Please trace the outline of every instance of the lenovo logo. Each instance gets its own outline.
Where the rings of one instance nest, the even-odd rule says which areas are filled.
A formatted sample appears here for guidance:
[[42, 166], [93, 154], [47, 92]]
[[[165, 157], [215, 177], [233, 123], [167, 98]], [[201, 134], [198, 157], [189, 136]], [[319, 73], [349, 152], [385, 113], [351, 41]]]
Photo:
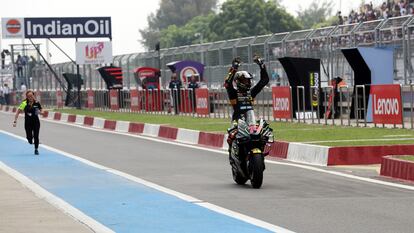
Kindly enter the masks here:
[[377, 95], [374, 94], [373, 96], [374, 106], [374, 114], [379, 115], [399, 115], [400, 107], [399, 102], [397, 98], [378, 98], [377, 100]]
[[288, 111], [290, 110], [289, 99], [287, 98], [274, 98], [274, 110], [277, 111]]
[[208, 103], [207, 98], [197, 98], [197, 102], [196, 104], [197, 108], [206, 108], [208, 107]]

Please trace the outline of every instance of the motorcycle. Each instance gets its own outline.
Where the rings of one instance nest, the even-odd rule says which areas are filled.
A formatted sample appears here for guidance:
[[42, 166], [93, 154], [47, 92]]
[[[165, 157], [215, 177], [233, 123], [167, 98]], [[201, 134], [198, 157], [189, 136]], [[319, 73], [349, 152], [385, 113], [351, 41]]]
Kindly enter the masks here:
[[243, 185], [250, 179], [252, 187], [258, 189], [262, 186], [263, 180], [263, 174], [265, 167], [264, 158], [270, 153], [265, 151], [270, 144], [274, 142], [273, 130], [263, 118], [256, 121], [253, 110], [248, 110], [241, 119], [238, 120], [237, 124], [228, 130], [230, 147], [229, 150], [229, 158], [232, 169], [233, 180], [239, 185]]

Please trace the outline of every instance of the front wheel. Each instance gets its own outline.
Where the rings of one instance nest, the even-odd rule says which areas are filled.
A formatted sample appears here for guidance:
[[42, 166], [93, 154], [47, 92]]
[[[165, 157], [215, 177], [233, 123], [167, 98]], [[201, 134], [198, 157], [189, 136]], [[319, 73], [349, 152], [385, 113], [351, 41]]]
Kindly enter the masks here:
[[258, 189], [262, 186], [263, 181], [264, 161], [264, 156], [261, 154], [254, 154], [250, 157], [249, 162], [249, 167], [250, 179], [252, 187]]
[[244, 185], [247, 182], [248, 178], [244, 177], [237, 169], [233, 168], [232, 167], [232, 171], [233, 179], [236, 183], [240, 185]]

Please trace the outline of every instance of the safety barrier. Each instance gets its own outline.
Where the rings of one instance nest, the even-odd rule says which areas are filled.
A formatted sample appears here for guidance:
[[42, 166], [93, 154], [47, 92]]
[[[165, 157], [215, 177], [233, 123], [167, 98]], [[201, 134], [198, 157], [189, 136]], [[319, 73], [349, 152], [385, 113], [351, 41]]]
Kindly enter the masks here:
[[[313, 86], [307, 89], [303, 86], [295, 87], [296, 92], [294, 97], [292, 87], [280, 87], [265, 88], [255, 99], [255, 112], [258, 116], [270, 121], [287, 121], [305, 123], [365, 127], [373, 127], [414, 128], [414, 85], [394, 85], [356, 85], [355, 87], [343, 86], [334, 87], [328, 86], [320, 88]], [[90, 90], [81, 92], [84, 97], [83, 107], [91, 110], [100, 111], [127, 112], [164, 115], [173, 114], [184, 116], [217, 118], [230, 119], [233, 111], [224, 88], [216, 89], [195, 89], [127, 90]], [[46, 108], [61, 108], [60, 101], [55, 91], [37, 91]], [[68, 120], [73, 121], [73, 117], [68, 116]], [[62, 93], [61, 97], [65, 98], [66, 94]]]

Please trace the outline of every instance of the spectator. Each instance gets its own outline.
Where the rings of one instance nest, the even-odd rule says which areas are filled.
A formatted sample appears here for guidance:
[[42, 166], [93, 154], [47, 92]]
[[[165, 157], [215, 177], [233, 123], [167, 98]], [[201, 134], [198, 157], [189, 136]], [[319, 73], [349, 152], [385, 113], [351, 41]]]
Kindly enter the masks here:
[[20, 79], [21, 78], [23, 77], [23, 68], [25, 64], [25, 62], [24, 58], [20, 55], [18, 55], [17, 58], [16, 63], [17, 71], [17, 75]]
[[27, 89], [26, 85], [22, 82], [20, 88], [21, 92], [24, 92], [25, 93]]
[[190, 80], [188, 84], [188, 88], [190, 88], [194, 90], [195, 89], [199, 87], [198, 82], [198, 78], [197, 80], [198, 74], [196, 75], [192, 74], [194, 75], [192, 75], [188, 78], [190, 78]]
[[9, 98], [10, 92], [10, 88], [9, 90], [8, 84], [4, 84], [3, 89], [4, 101], [6, 105], [9, 105], [10, 100]]
[[390, 1], [384, 2], [379, 6], [375, 7], [372, 3], [362, 5], [358, 11], [353, 10], [349, 13], [348, 17], [343, 17], [343, 20], [339, 19], [339, 11], [337, 15], [338, 17], [338, 24], [346, 24], [359, 23], [367, 21], [371, 21], [381, 19], [387, 19], [391, 17], [396, 17], [401, 16], [408, 15], [413, 13], [413, 8], [411, 4], [410, 5], [408, 0], [401, 0], [399, 1]]
[[20, 89], [21, 93], [21, 100], [25, 99], [26, 92], [27, 88], [25, 84], [22, 82], [21, 83]]
[[29, 67], [29, 73], [30, 77], [33, 77], [34, 75], [33, 71], [34, 67], [38, 64], [37, 63], [36, 59], [32, 56], [30, 56]]
[[338, 19], [338, 23], [339, 25], [343, 25], [344, 24], [344, 20], [341, 14], [341, 11], [338, 11], [337, 15]]
[[0, 86], [0, 105], [4, 105], [5, 104], [4, 97], [3, 86]]
[[199, 89], [199, 83], [198, 85], [199, 77], [198, 79], [199, 75], [197, 74], [193, 74], [190, 76], [190, 80], [188, 84], [188, 88], [190, 89], [191, 94], [190, 99], [191, 97], [191, 101], [193, 108], [194, 111], [196, 107], [196, 94], [195, 92], [198, 87]]
[[1, 69], [5, 69], [5, 60], [6, 54], [4, 50], [1, 52]]
[[176, 73], [172, 73], [171, 80], [169, 84], [169, 88], [170, 88], [172, 94], [171, 95], [174, 108], [175, 114], [179, 114], [179, 108], [181, 101], [181, 90], [180, 92], [182, 85], [181, 80], [178, 78]]

